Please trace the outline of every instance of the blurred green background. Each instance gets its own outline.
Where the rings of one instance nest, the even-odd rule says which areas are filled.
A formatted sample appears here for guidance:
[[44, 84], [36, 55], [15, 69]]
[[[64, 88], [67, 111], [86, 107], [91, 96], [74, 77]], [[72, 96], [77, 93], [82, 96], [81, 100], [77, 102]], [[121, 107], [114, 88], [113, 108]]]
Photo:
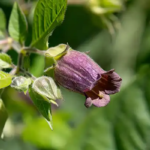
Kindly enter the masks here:
[[[83, 52], [90, 51], [89, 55], [105, 70], [115, 69], [118, 74], [122, 77], [123, 81], [121, 91], [117, 94], [111, 96], [111, 101], [106, 107], [100, 108], [92, 107], [88, 109], [84, 107], [85, 97], [62, 88], [64, 100], [59, 103], [59, 107], [53, 107], [53, 130], [52, 132], [45, 120], [40, 115], [32, 103], [29, 97], [17, 92], [11, 88], [7, 88], [3, 94], [3, 99], [9, 114], [9, 118], [4, 129], [4, 137], [0, 142], [0, 150], [150, 150], [150, 1], [148, 0], [68, 0], [68, 7], [66, 13], [65, 19], [62, 25], [56, 28], [49, 40], [49, 46], [55, 46], [61, 43], [68, 43], [72, 48]], [[26, 15], [29, 24], [26, 45], [30, 44], [31, 38], [33, 14], [37, 0], [18, 0], [19, 5]], [[44, 59], [42, 56], [32, 55], [31, 58], [30, 72], [37, 76], [43, 75]], [[0, 0], [0, 7], [5, 13], [8, 23], [12, 7], [15, 0]], [[13, 49], [7, 52], [12, 58], [14, 63], [17, 64], [17, 54]]]

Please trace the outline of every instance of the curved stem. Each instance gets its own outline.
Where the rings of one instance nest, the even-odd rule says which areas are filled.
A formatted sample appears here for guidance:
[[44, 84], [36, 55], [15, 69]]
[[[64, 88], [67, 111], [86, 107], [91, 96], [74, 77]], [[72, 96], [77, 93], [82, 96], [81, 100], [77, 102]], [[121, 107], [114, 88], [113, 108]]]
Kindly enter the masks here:
[[45, 53], [46, 52], [35, 48], [28, 47], [24, 47], [23, 50], [30, 53], [36, 53], [34, 54], [44, 55]]

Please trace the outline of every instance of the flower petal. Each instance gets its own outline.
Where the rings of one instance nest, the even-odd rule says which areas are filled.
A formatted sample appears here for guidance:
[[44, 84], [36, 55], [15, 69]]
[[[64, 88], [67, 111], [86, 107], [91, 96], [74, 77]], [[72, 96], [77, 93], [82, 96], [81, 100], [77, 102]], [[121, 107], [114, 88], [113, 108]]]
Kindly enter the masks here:
[[105, 94], [103, 95], [105, 96], [101, 99], [99, 98], [92, 100], [92, 104], [96, 106], [97, 107], [103, 107], [107, 105], [110, 101], [110, 96]]
[[84, 105], [88, 108], [92, 105], [92, 100], [89, 96], [86, 100]]
[[120, 91], [120, 87], [122, 82], [122, 80], [119, 75], [115, 72], [114, 73], [114, 69], [111, 70], [106, 72], [102, 74], [101, 75], [101, 79], [99, 81], [99, 85], [105, 93], [109, 95], [112, 94], [116, 93]]

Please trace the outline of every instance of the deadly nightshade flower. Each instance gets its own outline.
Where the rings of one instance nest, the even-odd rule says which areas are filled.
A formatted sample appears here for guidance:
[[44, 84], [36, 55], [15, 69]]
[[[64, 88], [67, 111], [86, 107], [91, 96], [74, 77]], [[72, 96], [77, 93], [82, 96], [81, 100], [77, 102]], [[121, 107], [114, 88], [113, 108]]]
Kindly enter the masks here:
[[73, 50], [68, 50], [67, 53], [58, 60], [54, 70], [54, 73], [56, 82], [62, 86], [72, 91], [80, 93], [85, 95], [86, 99], [85, 104], [86, 107], [90, 107], [93, 103], [96, 107], [101, 107], [105, 106], [109, 103], [110, 99], [110, 94], [114, 94], [118, 92], [119, 92], [122, 80], [118, 74], [114, 72], [114, 69], [113, 69], [109, 71], [105, 71], [92, 60], [89, 56], [84, 53]]

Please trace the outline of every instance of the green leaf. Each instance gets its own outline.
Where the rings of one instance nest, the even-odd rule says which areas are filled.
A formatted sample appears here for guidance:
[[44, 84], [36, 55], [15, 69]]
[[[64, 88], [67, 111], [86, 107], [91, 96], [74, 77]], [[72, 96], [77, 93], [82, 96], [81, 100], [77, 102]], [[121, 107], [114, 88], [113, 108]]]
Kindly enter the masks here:
[[51, 109], [51, 105], [48, 101], [46, 97], [42, 96], [36, 92], [34, 90], [30, 85], [29, 92], [29, 94], [33, 102], [39, 111], [43, 116], [45, 118], [51, 129], [53, 129], [52, 124], [52, 120]]
[[32, 85], [32, 87], [34, 90], [34, 91], [43, 96], [48, 98], [51, 102], [56, 100], [58, 99], [62, 99], [62, 97], [60, 93], [60, 90], [57, 86], [54, 81], [51, 77], [42, 76], [42, 77], [37, 78]]
[[67, 5], [67, 0], [39, 0], [36, 7], [34, 15], [33, 26], [32, 39], [32, 43], [31, 45], [36, 47], [40, 49], [47, 49], [48, 46], [47, 45], [49, 35], [51, 34], [55, 27], [61, 24], [64, 19], [66, 9]]
[[11, 68], [12, 64], [12, 60], [11, 60], [10, 56], [4, 53], [0, 53], [0, 69], [5, 68]]
[[27, 91], [29, 86], [32, 82], [30, 78], [22, 77], [24, 76], [18, 76], [20, 77], [16, 77], [12, 80], [11, 87], [12, 87], [16, 89], [25, 93], [25, 95]]
[[0, 89], [6, 87], [10, 85], [12, 81], [12, 76], [9, 74], [2, 71], [0, 71]]
[[8, 114], [3, 102], [1, 98], [0, 100], [0, 136], [1, 138], [1, 134], [2, 134], [5, 123], [8, 117]]
[[19, 7], [17, 3], [14, 3], [14, 4], [11, 14], [9, 22], [9, 24], [8, 28], [10, 36], [15, 40], [21, 43], [24, 41], [27, 31], [27, 24], [25, 16]]
[[2, 9], [0, 9], [0, 18], [1, 22], [0, 25], [0, 29], [3, 33], [6, 29], [6, 18], [4, 13]]

